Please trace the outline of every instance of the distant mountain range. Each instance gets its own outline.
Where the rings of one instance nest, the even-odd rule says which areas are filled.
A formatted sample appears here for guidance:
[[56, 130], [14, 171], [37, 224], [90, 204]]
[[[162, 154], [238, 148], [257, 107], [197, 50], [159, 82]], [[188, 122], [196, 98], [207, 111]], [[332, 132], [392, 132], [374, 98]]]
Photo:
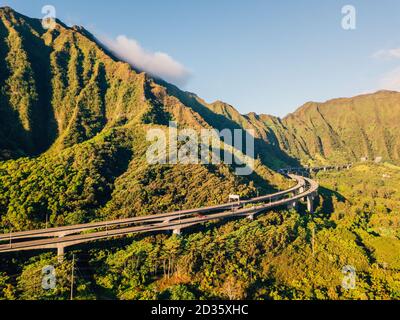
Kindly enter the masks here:
[[[170, 84], [152, 77], [115, 58], [95, 37], [82, 27], [69, 27], [58, 20], [55, 30], [44, 30], [40, 20], [26, 17], [6, 6], [0, 9], [0, 160], [14, 160], [24, 157], [31, 157], [25, 177], [14, 178], [21, 169], [8, 165], [0, 171], [4, 177], [14, 177], [4, 192], [9, 192], [12, 185], [28, 179], [51, 179], [45, 176], [32, 178], [32, 172], [47, 170], [50, 165], [80, 171], [84, 181], [96, 172], [99, 184], [93, 183], [82, 201], [81, 210], [111, 210], [116, 215], [127, 215], [130, 209], [136, 208], [144, 213], [157, 209], [180, 205], [180, 201], [188, 206], [199, 205], [220, 201], [230, 191], [242, 190], [243, 195], [255, 194], [255, 188], [261, 188], [265, 191], [284, 184], [284, 180], [272, 170], [283, 166], [312, 163], [341, 163], [367, 156], [371, 158], [382, 156], [384, 160], [398, 161], [400, 156], [400, 93], [384, 91], [352, 98], [338, 99], [323, 103], [308, 103], [283, 119], [267, 115], [241, 114], [233, 107], [223, 102], [207, 103], [194, 94], [185, 92]], [[146, 152], [145, 130], [151, 127], [165, 128], [172, 119], [182, 127], [226, 129], [254, 129], [256, 133], [256, 156], [258, 160], [255, 174], [246, 178], [235, 177], [229, 168], [217, 170], [211, 166], [203, 166], [191, 172], [179, 166], [163, 171], [155, 171], [142, 160]], [[184, 187], [162, 187], [162, 181], [173, 181], [185, 177]], [[10, 211], [11, 198], [3, 195], [0, 204], [5, 211]], [[185, 188], [200, 191], [191, 201]], [[42, 205], [49, 210], [48, 193]], [[152, 191], [151, 181], [163, 190]], [[214, 191], [204, 181], [213, 181]]]
[[388, 161], [399, 162], [400, 156], [400, 114], [400, 93], [391, 91], [380, 91], [375, 93], [362, 95], [351, 98], [342, 98], [320, 103], [311, 102], [306, 104], [293, 113], [282, 119], [264, 115], [254, 115], [250, 117], [252, 123], [268, 136], [268, 133], [275, 138], [269, 141], [277, 140], [279, 147], [291, 156], [304, 162], [325, 163], [343, 163], [349, 161], [358, 161], [362, 158], [373, 160], [378, 157]]

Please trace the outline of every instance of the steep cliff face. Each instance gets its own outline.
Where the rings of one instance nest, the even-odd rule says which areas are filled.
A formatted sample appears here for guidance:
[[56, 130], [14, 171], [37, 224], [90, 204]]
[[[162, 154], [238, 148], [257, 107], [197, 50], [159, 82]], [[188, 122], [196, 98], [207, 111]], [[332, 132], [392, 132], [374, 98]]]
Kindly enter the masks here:
[[233, 121], [240, 126], [254, 129], [257, 133], [257, 137], [264, 141], [268, 149], [265, 154], [273, 155], [279, 159], [286, 159], [285, 163], [291, 163], [294, 158], [304, 163], [316, 164], [321, 163], [343, 163], [349, 161], [358, 161], [363, 157], [373, 160], [379, 156], [385, 160], [400, 163], [400, 93], [391, 91], [380, 91], [375, 93], [362, 95], [350, 98], [342, 98], [320, 103], [311, 102], [306, 104], [293, 113], [282, 119], [267, 115], [259, 115], [252, 113], [245, 115], [240, 115], [231, 107], [218, 102], [210, 107], [215, 112]]
[[[0, 8], [0, 213], [3, 222], [20, 229], [36, 226], [43, 222], [43, 214], [51, 214], [54, 224], [88, 221], [100, 215], [115, 217], [137, 215], [224, 202], [229, 193], [239, 193], [245, 197], [287, 186], [285, 179], [272, 170], [284, 166], [305, 163], [341, 163], [367, 156], [371, 158], [382, 156], [385, 160], [400, 161], [399, 146], [400, 92], [383, 92], [321, 103], [308, 103], [284, 119], [251, 113], [242, 115], [232, 106], [220, 101], [208, 103], [192, 93], [185, 92], [170, 84], [150, 76], [117, 59], [87, 31], [80, 27], [69, 27], [58, 21], [55, 30], [44, 30], [40, 20], [27, 18], [8, 8]], [[255, 172], [248, 177], [234, 176], [234, 166], [221, 165], [177, 166], [151, 166], [146, 161], [147, 142], [146, 133], [148, 129], [158, 128], [167, 131], [169, 121], [177, 121], [179, 128], [248, 129], [255, 131]]]
[[301, 159], [323, 159], [329, 162], [355, 161], [363, 157], [374, 159], [378, 157], [396, 162], [400, 161], [400, 92], [381, 91], [376, 93], [358, 96], [353, 98], [345, 98], [332, 100], [325, 103], [308, 103], [292, 114], [283, 119], [286, 134], [281, 146], [289, 153]]
[[[176, 87], [160, 80], [155, 80], [113, 57], [91, 34], [81, 27], [70, 28], [59, 22], [54, 30], [44, 30], [39, 20], [26, 17], [17, 13], [9, 8], [1, 8], [0, 13], [0, 82], [1, 89], [0, 103], [0, 154], [3, 159], [17, 157], [23, 155], [37, 155], [50, 150], [58, 151], [88, 140], [109, 129], [129, 124], [144, 123], [148, 124], [165, 125], [171, 120], [177, 121], [180, 125], [193, 128], [213, 128], [217, 129], [252, 128], [251, 123], [231, 106], [220, 102], [209, 104], [193, 94], [181, 91]], [[259, 153], [264, 159], [264, 163], [272, 167], [283, 165], [288, 159], [284, 154], [275, 150], [261, 139], [258, 143], [264, 151]], [[264, 156], [266, 150], [269, 156]]]
[[83, 28], [69, 28], [59, 22], [55, 29], [47, 31], [43, 29], [39, 20], [27, 18], [8, 8], [1, 8], [0, 13], [0, 79], [1, 89], [0, 122], [1, 148], [3, 153], [32, 154], [40, 154], [51, 147], [64, 148], [94, 137], [106, 128], [126, 123], [130, 121], [138, 121], [146, 112], [150, 112], [151, 107], [145, 98], [145, 90], [148, 80], [144, 74], [138, 74], [128, 65], [114, 60], [104, 52]]
[[266, 164], [285, 163], [274, 157], [266, 157], [267, 161], [257, 160], [254, 173], [246, 178], [234, 175], [234, 166], [222, 165], [151, 165], [145, 161], [149, 143], [146, 139], [147, 130], [157, 128], [167, 132], [169, 121], [177, 121], [179, 128], [209, 129], [242, 128], [229, 118], [229, 113], [221, 114], [217, 107], [206, 103], [191, 93], [184, 92], [169, 84], [151, 77], [118, 60], [87, 31], [81, 27], [69, 27], [58, 21], [55, 30], [44, 30], [40, 20], [28, 18], [8, 8], [0, 8], [0, 215], [3, 226], [13, 226], [14, 230], [40, 227], [47, 215], [53, 225], [84, 222], [104, 216], [113, 217], [141, 215], [225, 202], [231, 192], [246, 197], [270, 191], [287, 185], [285, 179], [271, 170]]

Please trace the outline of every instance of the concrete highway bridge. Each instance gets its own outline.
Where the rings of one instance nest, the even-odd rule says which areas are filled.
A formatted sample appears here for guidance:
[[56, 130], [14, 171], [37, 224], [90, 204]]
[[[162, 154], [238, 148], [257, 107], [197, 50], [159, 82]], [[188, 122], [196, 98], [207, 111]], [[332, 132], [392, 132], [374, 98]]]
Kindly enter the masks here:
[[286, 174], [287, 175], [292, 173], [297, 174], [303, 175], [308, 174], [317, 173], [321, 171], [329, 171], [334, 170], [338, 171], [341, 170], [350, 169], [353, 165], [351, 162], [350, 164], [340, 165], [330, 166], [310, 167], [291, 167], [279, 169], [278, 172], [282, 174]]
[[63, 259], [65, 248], [98, 240], [116, 238], [134, 234], [165, 231], [171, 231], [175, 234], [180, 234], [182, 230], [191, 227], [210, 221], [216, 221], [230, 218], [245, 217], [252, 219], [259, 214], [275, 208], [285, 206], [289, 208], [295, 208], [300, 201], [306, 201], [309, 213], [314, 213], [314, 200], [318, 193], [319, 184], [310, 179], [290, 172], [295, 172], [294, 168], [280, 169], [280, 172], [286, 174], [293, 180], [297, 182], [295, 186], [287, 190], [246, 200], [199, 208], [146, 216], [98, 222], [36, 230], [11, 233], [0, 235], [0, 253], [15, 252], [37, 250], [57, 249], [59, 260]]

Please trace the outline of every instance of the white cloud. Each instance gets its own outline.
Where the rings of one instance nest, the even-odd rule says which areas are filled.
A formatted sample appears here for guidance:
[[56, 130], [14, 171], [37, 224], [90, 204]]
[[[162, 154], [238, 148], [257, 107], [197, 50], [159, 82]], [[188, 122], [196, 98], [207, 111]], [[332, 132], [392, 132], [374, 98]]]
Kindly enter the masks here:
[[380, 89], [392, 90], [396, 91], [400, 91], [400, 67], [397, 67], [397, 68], [383, 75], [380, 81], [379, 85]]
[[[378, 81], [378, 90], [389, 90], [400, 91], [400, 67], [397, 67], [383, 74]], [[400, 59], [400, 48], [394, 48], [390, 49], [386, 49], [380, 50], [376, 52], [372, 55], [373, 58], [381, 60], [396, 60]]]
[[112, 52], [120, 59], [130, 64], [134, 67], [140, 70], [148, 73], [156, 77], [160, 78], [177, 85], [184, 86], [187, 82], [191, 75], [188, 69], [167, 54], [162, 52], [150, 52], [143, 48], [136, 40], [128, 38], [124, 35], [120, 35], [116, 39], [112, 39], [102, 36], [98, 37], [108, 48]]
[[395, 49], [381, 50], [380, 50], [374, 53], [373, 56], [374, 58], [381, 59], [387, 59], [385, 60], [392, 59], [400, 59], [400, 48], [393, 48]]

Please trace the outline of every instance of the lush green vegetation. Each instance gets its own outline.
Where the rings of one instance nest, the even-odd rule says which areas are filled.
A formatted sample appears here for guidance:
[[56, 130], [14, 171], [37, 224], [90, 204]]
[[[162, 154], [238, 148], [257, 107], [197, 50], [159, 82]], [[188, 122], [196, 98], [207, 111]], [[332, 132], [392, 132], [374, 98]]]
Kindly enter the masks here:
[[361, 157], [368, 157], [371, 161], [380, 156], [385, 160], [400, 164], [399, 140], [399, 128], [400, 92], [380, 91], [375, 93], [362, 95], [356, 97], [335, 99], [324, 103], [307, 103], [292, 114], [282, 119], [282, 124], [274, 127], [279, 137], [281, 147], [294, 157], [310, 163], [343, 163], [359, 161]]
[[[105, 219], [151, 214], [225, 202], [229, 194], [236, 193], [245, 198], [290, 187], [290, 182], [270, 169], [302, 161], [319, 162], [342, 162], [366, 155], [371, 157], [380, 155], [394, 163], [398, 160], [398, 127], [392, 108], [398, 108], [398, 93], [383, 92], [351, 99], [340, 99], [323, 105], [309, 104], [283, 120], [269, 116], [241, 115], [232, 107], [222, 102], [209, 104], [197, 97], [162, 81], [157, 81], [110, 56], [86, 30], [59, 23], [54, 31], [43, 30], [39, 20], [27, 18], [7, 8], [0, 8], [0, 232], [7, 232], [39, 228], [79, 223]], [[243, 219], [220, 223], [212, 223], [186, 231], [182, 238], [164, 233], [111, 240], [78, 247], [67, 253], [66, 261], [59, 265], [54, 253], [13, 253], [0, 255], [0, 299], [69, 299], [73, 255], [76, 259], [74, 296], [78, 299], [331, 299], [400, 299], [400, 217], [400, 169], [392, 165], [375, 165], [368, 163], [343, 172], [319, 174], [316, 178], [321, 182], [321, 195], [316, 215], [306, 215], [303, 204], [299, 212], [281, 210], [263, 215], [254, 221]], [[169, 120], [175, 120], [180, 128], [255, 129], [257, 158], [254, 174], [247, 177], [234, 176], [232, 167], [223, 165], [173, 166], [163, 165], [149, 166], [145, 160], [147, 145], [145, 135], [147, 129], [158, 128], [165, 130]], [[57, 274], [57, 287], [53, 290], [41, 290], [42, 267], [54, 264]], [[342, 267], [352, 265], [357, 271], [356, 289], [347, 291], [342, 288]], [[342, 105], [351, 105], [353, 109], [342, 112]], [[375, 123], [379, 131], [369, 125]]]
[[[199, 166], [194, 170], [186, 166], [148, 166], [145, 160], [147, 146], [145, 130], [155, 128], [166, 129], [169, 120], [175, 120], [180, 127], [211, 128], [201, 115], [167, 92], [168, 84], [160, 85], [143, 73], [138, 73], [128, 64], [117, 61], [104, 50], [86, 30], [74, 27], [70, 28], [59, 22], [54, 30], [44, 30], [39, 20], [26, 17], [8, 8], [0, 8], [0, 15], [0, 62], [0, 209], [1, 227], [5, 230], [22, 230], [43, 227], [48, 219], [48, 225], [61, 225], [85, 222], [95, 219], [132, 216], [225, 202], [229, 193], [235, 192], [245, 197], [274, 190], [287, 184], [283, 178], [273, 172], [259, 160], [254, 174], [246, 179], [234, 176], [231, 168], [224, 166]], [[179, 92], [184, 98], [190, 94]]]
[[[319, 208], [314, 216], [307, 215], [304, 210], [272, 212], [261, 216], [256, 221], [236, 220], [224, 223], [212, 223], [187, 231], [181, 237], [164, 234], [136, 236], [123, 240], [107, 241], [75, 249], [68, 254], [67, 262], [57, 267], [60, 271], [61, 285], [54, 291], [44, 291], [37, 287], [41, 280], [40, 271], [44, 265], [57, 264], [54, 252], [28, 258], [24, 255], [12, 255], [0, 257], [7, 267], [1, 278], [2, 298], [20, 298], [61, 299], [67, 297], [72, 253], [76, 255], [77, 263], [77, 298], [160, 299], [394, 299], [400, 299], [399, 220], [400, 192], [400, 168], [388, 165], [357, 165], [349, 171], [318, 174], [322, 189]], [[347, 291], [341, 286], [344, 275], [341, 268], [351, 264], [356, 270], [356, 289]]]

